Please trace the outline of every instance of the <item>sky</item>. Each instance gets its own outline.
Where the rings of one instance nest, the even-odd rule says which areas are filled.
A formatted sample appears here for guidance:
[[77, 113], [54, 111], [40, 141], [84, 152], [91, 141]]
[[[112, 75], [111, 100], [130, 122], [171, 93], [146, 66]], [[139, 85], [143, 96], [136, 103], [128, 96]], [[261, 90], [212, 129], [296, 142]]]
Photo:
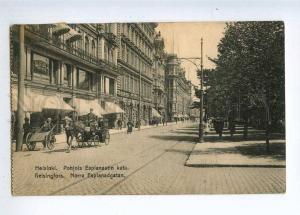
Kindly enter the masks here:
[[[169, 53], [175, 53], [179, 57], [201, 57], [201, 38], [203, 38], [203, 68], [215, 68], [215, 64], [208, 60], [208, 57], [212, 58], [216, 58], [218, 53], [217, 46], [220, 40], [223, 36], [225, 26], [225, 22], [192, 22], [182, 23], [179, 22], [175, 23], [159, 23], [156, 31], [160, 31], [165, 43], [165, 50]], [[191, 63], [187, 61], [182, 61], [182, 66], [186, 71], [186, 78], [194, 83], [192, 84], [199, 85], [199, 80], [196, 76], [196, 67]], [[194, 62], [200, 65], [200, 59]]]

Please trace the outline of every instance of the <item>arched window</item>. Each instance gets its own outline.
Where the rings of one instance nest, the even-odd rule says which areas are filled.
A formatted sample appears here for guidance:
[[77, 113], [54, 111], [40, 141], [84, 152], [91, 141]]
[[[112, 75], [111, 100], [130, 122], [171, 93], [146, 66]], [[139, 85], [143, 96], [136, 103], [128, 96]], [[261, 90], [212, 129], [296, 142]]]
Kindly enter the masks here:
[[95, 42], [96, 41], [92, 40], [92, 54], [95, 58], [96, 56], [96, 47]]

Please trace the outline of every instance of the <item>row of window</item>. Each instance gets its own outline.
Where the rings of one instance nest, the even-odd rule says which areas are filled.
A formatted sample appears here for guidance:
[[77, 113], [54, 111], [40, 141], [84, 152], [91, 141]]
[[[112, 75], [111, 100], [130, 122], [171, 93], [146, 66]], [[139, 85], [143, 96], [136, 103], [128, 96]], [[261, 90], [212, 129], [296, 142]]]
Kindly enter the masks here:
[[[138, 95], [140, 91], [139, 90], [140, 84], [139, 79], [132, 76], [127, 76], [125, 75], [121, 77], [121, 89], [125, 91], [130, 92], [134, 94]], [[151, 98], [151, 92], [152, 94], [151, 86], [150, 84], [143, 81], [142, 80], [141, 87], [141, 96], [147, 98]]]
[[[101, 78], [94, 73], [83, 70], [78, 68], [74, 71], [73, 66], [69, 64], [65, 64], [53, 59], [34, 53], [32, 55], [32, 64], [31, 68], [32, 74], [34, 80], [48, 83], [53, 84], [59, 84], [59, 71], [61, 67], [62, 78], [61, 82], [64, 86], [71, 87], [73, 86], [78, 89], [88, 91], [96, 92], [98, 87], [98, 91], [101, 92]], [[107, 94], [114, 95], [115, 87], [115, 80], [108, 77], [104, 77], [104, 93]]]
[[[89, 55], [95, 58], [97, 58], [101, 56], [101, 50], [97, 50], [103, 48], [104, 50], [104, 56], [102, 56], [105, 60], [110, 62], [114, 62], [114, 53], [112, 47], [111, 48], [105, 40], [104, 45], [104, 47], [99, 46], [97, 40], [97, 38], [93, 36], [82, 31], [79, 27], [75, 26], [74, 26], [77, 31], [83, 35], [82, 39], [72, 42], [70, 42], [66, 41], [67, 35], [68, 34], [63, 34], [59, 36], [57, 36], [53, 35], [53, 40], [57, 42], [64, 43], [73, 48], [76, 49], [82, 50], [85, 54]], [[50, 28], [50, 34], [52, 30]]]
[[[127, 37], [147, 56], [152, 59], [152, 50], [150, 47], [139, 34], [134, 28], [132, 28], [130, 24], [123, 23], [122, 25], [121, 23], [121, 33], [122, 33]], [[150, 38], [152, 38], [151, 36]]]
[[150, 77], [152, 76], [152, 71], [151, 66], [147, 65], [149, 64], [144, 60], [137, 54], [131, 49], [124, 44], [122, 44], [121, 55], [122, 60], [136, 68], [136, 69], [140, 71], [147, 76]]

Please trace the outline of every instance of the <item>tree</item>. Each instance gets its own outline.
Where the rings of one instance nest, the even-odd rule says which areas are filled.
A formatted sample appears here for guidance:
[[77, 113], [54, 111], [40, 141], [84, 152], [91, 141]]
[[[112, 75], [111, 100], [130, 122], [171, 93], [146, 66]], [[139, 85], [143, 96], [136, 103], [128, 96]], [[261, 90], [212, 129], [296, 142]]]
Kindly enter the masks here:
[[225, 103], [234, 104], [238, 102], [241, 108], [241, 113], [246, 123], [251, 117], [264, 115], [266, 134], [267, 150], [269, 143], [270, 124], [274, 123], [280, 119], [284, 119], [285, 112], [284, 105], [284, 26], [283, 22], [237, 22], [233, 23], [227, 23], [225, 30], [224, 36], [221, 40], [218, 46], [218, 54], [217, 59], [212, 59], [216, 63], [215, 80], [214, 84], [211, 88], [217, 99], [217, 103], [221, 103], [222, 107], [226, 107]]

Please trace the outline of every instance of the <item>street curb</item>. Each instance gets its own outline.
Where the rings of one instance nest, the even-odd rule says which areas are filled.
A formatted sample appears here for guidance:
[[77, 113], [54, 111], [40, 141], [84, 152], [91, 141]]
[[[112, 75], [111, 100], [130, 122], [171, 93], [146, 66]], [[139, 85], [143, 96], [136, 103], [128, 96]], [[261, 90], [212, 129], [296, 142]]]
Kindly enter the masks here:
[[199, 167], [203, 168], [224, 167], [237, 167], [258, 168], [286, 168], [286, 165], [267, 165], [251, 164], [247, 165], [249, 164], [187, 164], [187, 162], [186, 161], [185, 166], [190, 167]]

